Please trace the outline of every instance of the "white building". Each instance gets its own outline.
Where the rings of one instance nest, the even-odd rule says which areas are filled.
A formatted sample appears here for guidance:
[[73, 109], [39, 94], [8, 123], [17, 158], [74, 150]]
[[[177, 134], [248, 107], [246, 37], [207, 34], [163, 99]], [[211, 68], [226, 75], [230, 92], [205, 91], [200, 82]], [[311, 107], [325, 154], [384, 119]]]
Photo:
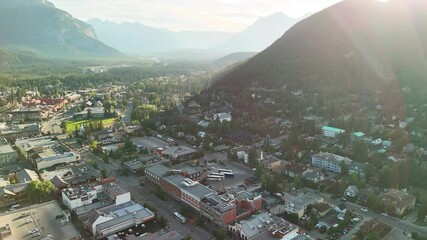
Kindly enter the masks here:
[[87, 219], [84, 224], [85, 228], [89, 230], [93, 235], [95, 239], [105, 238], [106, 237], [131, 227], [145, 223], [149, 221], [154, 220], [155, 214], [138, 203], [128, 202], [120, 205], [111, 205], [101, 208], [92, 210], [89, 214]]
[[214, 115], [213, 118], [215, 121], [218, 120], [222, 123], [222, 122], [227, 121], [227, 122], [231, 122], [232, 118], [231, 114], [229, 113], [218, 113]]
[[6, 139], [0, 139], [0, 165], [9, 163], [14, 162], [17, 160], [17, 154], [16, 152], [10, 145], [7, 141]]
[[66, 205], [68, 209], [72, 210], [76, 208], [91, 204], [93, 203], [93, 202], [97, 197], [97, 193], [101, 191], [102, 191], [102, 186], [90, 187], [92, 186], [83, 186], [85, 187], [77, 188], [72, 188], [64, 189], [62, 192], [62, 198], [64, 205]]
[[36, 137], [38, 138], [33, 138], [21, 140], [17, 140], [15, 144], [21, 153], [39, 170], [47, 168], [59, 164], [65, 164], [75, 162], [81, 159], [79, 153], [71, 152], [69, 148], [63, 145], [57, 140], [53, 140], [49, 137]]
[[116, 205], [119, 205], [131, 201], [131, 193], [124, 188], [120, 185], [116, 183], [109, 183], [104, 185], [103, 184], [103, 189], [106, 194], [113, 200], [114, 200]]
[[334, 138], [340, 134], [344, 133], [345, 131], [345, 130], [333, 127], [327, 126], [323, 126], [322, 128], [322, 132], [325, 137], [330, 137]]
[[283, 208], [284, 206], [284, 211], [288, 213], [292, 213], [297, 214], [299, 218], [303, 217], [304, 214], [308, 206], [311, 205], [318, 203], [322, 203], [323, 201], [323, 197], [308, 192], [306, 193], [302, 193], [294, 195], [289, 193], [282, 193], [282, 197], [284, 201]]
[[347, 165], [351, 165], [352, 160], [346, 157], [330, 153], [317, 153], [319, 154], [312, 155], [312, 165], [325, 169], [332, 172], [341, 173], [341, 163], [343, 163]]
[[238, 159], [245, 161], [243, 162], [247, 164], [249, 163], [249, 156], [247, 152], [243, 151], [238, 151], [237, 154]]
[[284, 240], [293, 239], [299, 236], [298, 231], [299, 230], [298, 226], [288, 222], [285, 220], [275, 216], [271, 216], [269, 213], [263, 212], [255, 215], [252, 215], [250, 219], [246, 220], [243, 220], [238, 223], [229, 226], [229, 229], [232, 233], [232, 235], [240, 239], [251, 240], [260, 240], [279, 239]]

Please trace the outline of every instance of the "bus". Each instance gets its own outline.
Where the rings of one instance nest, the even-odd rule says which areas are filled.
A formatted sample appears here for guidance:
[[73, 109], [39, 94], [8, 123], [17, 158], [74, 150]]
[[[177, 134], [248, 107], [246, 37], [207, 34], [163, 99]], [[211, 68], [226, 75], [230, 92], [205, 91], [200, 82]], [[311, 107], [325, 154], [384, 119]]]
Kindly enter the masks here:
[[222, 177], [221, 176], [209, 175], [207, 176], [207, 180], [214, 181], [221, 181], [222, 179]]
[[185, 223], [186, 222], [186, 218], [177, 212], [174, 212], [174, 215], [177, 220], [182, 223]]
[[223, 169], [219, 169], [218, 172], [221, 173], [226, 177], [234, 177], [234, 172], [233, 174], [232, 170]]
[[223, 173], [217, 173], [213, 172], [211, 173], [210, 174], [210, 175], [222, 177], [223, 179], [224, 175]]

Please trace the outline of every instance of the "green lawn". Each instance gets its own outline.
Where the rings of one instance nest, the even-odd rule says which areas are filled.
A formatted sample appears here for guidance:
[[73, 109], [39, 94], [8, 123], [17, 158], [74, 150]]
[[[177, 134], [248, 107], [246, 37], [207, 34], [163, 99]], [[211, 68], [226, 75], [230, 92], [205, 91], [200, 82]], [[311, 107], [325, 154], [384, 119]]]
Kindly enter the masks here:
[[104, 127], [106, 127], [110, 126], [115, 123], [116, 119], [117, 118], [109, 118], [105, 119], [96, 119], [84, 120], [72, 121], [68, 121], [66, 124], [66, 131], [67, 133], [71, 133], [76, 130], [76, 125], [79, 129], [81, 124], [86, 124], [90, 122], [97, 122], [102, 121]]

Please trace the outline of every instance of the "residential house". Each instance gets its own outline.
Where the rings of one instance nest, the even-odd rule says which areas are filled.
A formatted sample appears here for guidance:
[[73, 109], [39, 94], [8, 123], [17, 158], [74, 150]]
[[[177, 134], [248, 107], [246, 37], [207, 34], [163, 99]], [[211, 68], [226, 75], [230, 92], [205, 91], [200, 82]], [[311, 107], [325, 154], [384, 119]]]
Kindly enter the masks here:
[[308, 166], [294, 162], [292, 162], [290, 163], [285, 165], [283, 170], [284, 174], [290, 177], [294, 178], [297, 176], [301, 176], [308, 170]]
[[394, 206], [396, 216], [401, 216], [406, 212], [414, 208], [415, 207], [416, 197], [410, 194], [405, 190], [390, 189], [380, 195], [380, 199], [386, 204], [390, 204]]
[[355, 198], [358, 194], [359, 190], [356, 185], [350, 185], [352, 186], [348, 186], [344, 193], [344, 195], [351, 198]]

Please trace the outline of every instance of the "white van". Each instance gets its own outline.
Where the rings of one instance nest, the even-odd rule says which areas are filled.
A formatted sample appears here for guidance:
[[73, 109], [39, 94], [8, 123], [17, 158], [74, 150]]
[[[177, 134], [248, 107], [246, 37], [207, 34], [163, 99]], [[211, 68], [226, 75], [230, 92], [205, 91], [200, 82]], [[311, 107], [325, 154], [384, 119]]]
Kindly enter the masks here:
[[8, 210], [12, 211], [17, 210], [20, 206], [21, 205], [18, 204], [11, 206], [12, 207]]

